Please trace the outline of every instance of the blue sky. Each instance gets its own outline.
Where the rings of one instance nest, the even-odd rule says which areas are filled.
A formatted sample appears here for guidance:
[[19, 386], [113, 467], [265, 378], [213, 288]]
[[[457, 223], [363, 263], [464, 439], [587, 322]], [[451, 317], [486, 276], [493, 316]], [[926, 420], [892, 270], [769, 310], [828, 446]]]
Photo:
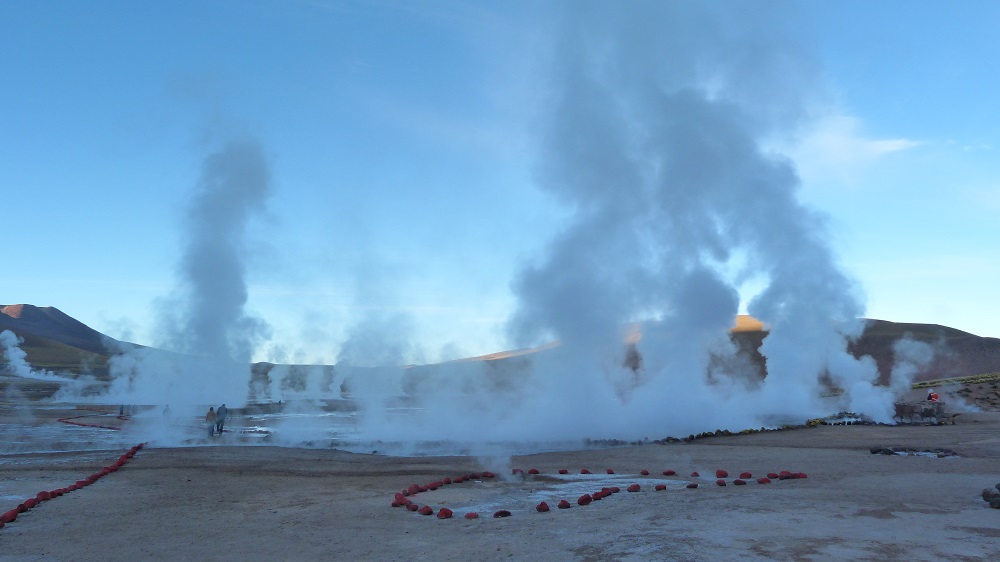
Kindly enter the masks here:
[[[420, 350], [411, 359], [423, 362], [493, 352], [506, 346], [503, 327], [515, 303], [509, 285], [521, 265], [542, 251], [570, 212], [535, 185], [537, 111], [545, 97], [546, 59], [560, 4], [529, 2], [255, 2], [230, 0], [203, 2], [0, 2], [0, 188], [4, 192], [5, 272], [0, 278], [0, 302], [54, 306], [109, 335], [142, 343], [153, 342], [157, 304], [175, 288], [181, 247], [181, 218], [211, 144], [233, 134], [256, 136], [268, 156], [275, 185], [266, 216], [253, 223], [248, 257], [249, 310], [269, 322], [274, 336], [256, 358], [332, 363], [349, 327], [371, 311], [396, 315]], [[997, 337], [995, 285], [1000, 275], [1000, 128], [1000, 42], [1000, 4], [988, 2], [884, 2], [800, 2], [788, 5], [785, 23], [797, 32], [823, 75], [824, 101], [798, 136], [775, 147], [794, 158], [802, 179], [801, 200], [828, 216], [833, 247], [844, 269], [864, 290], [869, 318], [948, 325], [980, 335]]]

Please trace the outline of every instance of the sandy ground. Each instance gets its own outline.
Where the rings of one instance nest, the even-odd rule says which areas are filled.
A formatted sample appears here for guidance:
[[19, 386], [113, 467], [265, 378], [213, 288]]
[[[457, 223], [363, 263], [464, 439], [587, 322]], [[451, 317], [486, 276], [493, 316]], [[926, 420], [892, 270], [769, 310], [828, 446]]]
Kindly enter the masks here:
[[[962, 415], [954, 426], [832, 426], [699, 440], [694, 442], [540, 454], [509, 459], [503, 477], [446, 485], [410, 498], [422, 505], [451, 508], [456, 516], [444, 520], [390, 507], [394, 493], [410, 486], [497, 468], [497, 462], [463, 457], [404, 458], [336, 451], [258, 446], [227, 446], [227, 435], [210, 446], [183, 448], [144, 448], [123, 468], [82, 489], [40, 504], [0, 530], [0, 560], [418, 560], [909, 560], [985, 560], [1000, 557], [1000, 510], [989, 509], [979, 494], [1000, 481], [1000, 412]], [[0, 455], [0, 513], [41, 491], [67, 486], [111, 463], [128, 449], [117, 446], [101, 450]], [[872, 455], [870, 447], [952, 448], [959, 458]], [[809, 478], [735, 487], [732, 483], [738, 472], [749, 471], [756, 477], [784, 470], [806, 473]], [[578, 496], [607, 486], [619, 486], [623, 491], [587, 506], [576, 505]], [[540, 475], [513, 480], [510, 468], [539, 469]], [[715, 469], [729, 470], [726, 488], [715, 485]], [[537, 513], [534, 506], [543, 499], [554, 508], [549, 513]], [[49, 412], [35, 423], [42, 426], [65, 412]], [[560, 499], [571, 501], [572, 509], [554, 509]], [[510, 518], [491, 517], [500, 508], [512, 512]], [[638, 493], [624, 491], [633, 482], [642, 486]], [[468, 511], [478, 511], [480, 519], [465, 520]], [[681, 476], [663, 477], [664, 469], [673, 469]], [[699, 489], [684, 489], [686, 482], [699, 482]], [[653, 491], [658, 482], [668, 486], [666, 491]], [[687, 477], [696, 469], [702, 478]], [[595, 474], [578, 474], [585, 467]]]

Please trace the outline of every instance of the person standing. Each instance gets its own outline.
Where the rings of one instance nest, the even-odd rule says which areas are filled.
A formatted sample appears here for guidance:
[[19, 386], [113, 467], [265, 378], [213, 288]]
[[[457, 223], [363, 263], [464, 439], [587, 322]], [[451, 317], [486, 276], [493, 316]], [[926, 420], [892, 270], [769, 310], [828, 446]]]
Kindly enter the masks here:
[[208, 431], [210, 437], [214, 436], [214, 432], [216, 427], [217, 419], [217, 415], [214, 409], [215, 408], [211, 406], [205, 417], [206, 422]]
[[216, 418], [216, 429], [218, 434], [222, 436], [225, 421], [227, 416], [228, 411], [226, 405], [222, 404], [217, 411]]

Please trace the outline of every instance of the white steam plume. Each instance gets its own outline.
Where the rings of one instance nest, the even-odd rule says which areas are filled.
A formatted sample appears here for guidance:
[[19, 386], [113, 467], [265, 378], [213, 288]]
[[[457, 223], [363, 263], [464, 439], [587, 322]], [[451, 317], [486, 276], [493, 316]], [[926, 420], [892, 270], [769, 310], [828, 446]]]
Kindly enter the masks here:
[[143, 348], [128, 350], [111, 358], [110, 367], [114, 380], [109, 395], [113, 400], [125, 403], [186, 405], [227, 403], [231, 408], [246, 404], [250, 379], [250, 364], [255, 347], [270, 336], [267, 323], [247, 313], [246, 258], [249, 252], [248, 231], [251, 221], [263, 213], [271, 190], [270, 173], [262, 147], [254, 140], [237, 140], [228, 143], [205, 159], [197, 186], [183, 223], [186, 239], [179, 267], [179, 284], [177, 293], [161, 302], [160, 337], [157, 346], [171, 351], [167, 352]]
[[0, 346], [10, 374], [21, 378], [68, 383], [76, 382], [72, 378], [60, 376], [55, 373], [44, 369], [38, 370], [34, 369], [28, 361], [26, 352], [19, 347], [25, 341], [10, 330], [3, 330], [0, 334]]
[[[887, 422], [891, 417], [892, 392], [875, 386], [877, 371], [870, 356], [857, 360], [847, 350], [847, 342], [861, 334], [863, 307], [853, 282], [839, 269], [829, 246], [823, 216], [798, 201], [799, 181], [791, 160], [766, 148], [781, 136], [794, 134], [821, 93], [818, 70], [779, 24], [790, 5], [655, 1], [621, 3], [571, 2], [552, 65], [552, 90], [538, 168], [540, 185], [574, 211], [571, 222], [550, 244], [544, 256], [521, 271], [512, 285], [520, 303], [508, 327], [515, 344], [524, 347], [559, 340], [560, 347], [528, 358], [486, 363], [458, 363], [409, 373], [399, 381], [386, 381], [361, 391], [406, 390], [422, 408], [411, 420], [377, 428], [379, 438], [502, 441], [660, 437], [723, 427], [737, 430], [789, 418], [799, 421], [843, 407]], [[728, 337], [738, 311], [743, 280], [761, 280], [765, 288], [749, 301], [748, 310], [770, 330], [761, 350], [767, 361], [767, 379], [762, 384]], [[626, 339], [635, 321], [642, 336], [635, 345], [642, 357], [642, 368], [626, 368]], [[825, 379], [845, 391], [839, 398], [821, 399]]]

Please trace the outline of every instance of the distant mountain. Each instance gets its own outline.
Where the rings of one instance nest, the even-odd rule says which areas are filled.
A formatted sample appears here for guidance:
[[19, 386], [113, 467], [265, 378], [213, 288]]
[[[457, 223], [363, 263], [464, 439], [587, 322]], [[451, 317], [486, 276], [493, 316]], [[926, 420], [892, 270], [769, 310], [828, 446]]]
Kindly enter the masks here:
[[119, 342], [91, 328], [54, 307], [39, 307], [26, 304], [0, 305], [0, 330], [8, 329], [24, 337], [29, 334], [64, 344], [77, 349], [100, 355], [107, 355]]
[[26, 359], [34, 368], [62, 372], [80, 373], [85, 371], [98, 377], [107, 376], [107, 361], [114, 349], [134, 345], [115, 340], [95, 330], [53, 307], [38, 307], [26, 304], [0, 306], [0, 331], [10, 330], [24, 340], [20, 347], [26, 354]]
[[[55, 308], [20, 304], [0, 306], [0, 330], [9, 329], [25, 340], [21, 347], [26, 352], [28, 361], [36, 368], [74, 372], [87, 371], [98, 375], [107, 374], [107, 359], [118, 349], [136, 345], [115, 340], [93, 329]], [[1000, 338], [981, 337], [949, 327], [933, 324], [898, 323], [870, 318], [861, 337], [848, 348], [856, 356], [871, 355], [877, 364], [882, 382], [887, 382], [894, 360], [892, 346], [905, 335], [935, 347], [935, 356], [931, 365], [916, 374], [915, 381], [1000, 372]], [[739, 315], [730, 334], [733, 340], [764, 373], [767, 361], [759, 354], [759, 348], [767, 333], [767, 327], [752, 317]], [[555, 342], [541, 348], [501, 352], [452, 362], [483, 361], [487, 362], [512, 360], [545, 350], [559, 344]]]
[[934, 357], [931, 364], [917, 374], [915, 381], [974, 375], [986, 373], [1000, 372], [1000, 338], [982, 337], [949, 327], [935, 324], [901, 323], [873, 319], [869, 319], [864, 333], [850, 348], [855, 356], [871, 355], [879, 367], [882, 382], [887, 382], [894, 362], [892, 347], [898, 340], [907, 335], [913, 339], [930, 345], [934, 350]]

